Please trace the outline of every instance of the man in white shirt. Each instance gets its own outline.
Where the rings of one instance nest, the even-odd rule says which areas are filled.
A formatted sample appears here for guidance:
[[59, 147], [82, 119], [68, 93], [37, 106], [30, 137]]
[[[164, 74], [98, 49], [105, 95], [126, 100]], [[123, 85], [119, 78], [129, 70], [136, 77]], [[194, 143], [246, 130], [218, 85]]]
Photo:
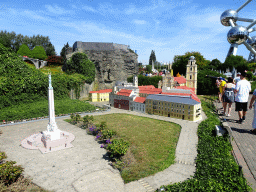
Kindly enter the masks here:
[[237, 84], [237, 82], [241, 80], [240, 77], [241, 73], [239, 71], [237, 74], [237, 78], [236, 76], [234, 79], [235, 84]]
[[244, 72], [242, 72], [240, 78], [241, 80], [237, 82], [236, 86], [235, 87], [235, 92], [237, 93], [235, 99], [236, 104], [235, 109], [235, 111], [238, 111], [239, 120], [238, 123], [242, 124], [245, 119], [246, 114], [247, 110], [247, 106], [248, 102], [249, 94], [251, 90], [251, 86], [250, 82], [245, 79], [246, 75], [246, 73]]

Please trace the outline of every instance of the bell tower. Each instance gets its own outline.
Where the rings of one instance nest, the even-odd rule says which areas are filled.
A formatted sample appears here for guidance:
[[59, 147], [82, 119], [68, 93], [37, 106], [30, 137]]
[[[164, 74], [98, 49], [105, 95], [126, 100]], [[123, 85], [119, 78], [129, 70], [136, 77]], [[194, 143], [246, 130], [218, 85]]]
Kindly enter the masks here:
[[133, 85], [134, 87], [138, 87], [138, 79], [137, 75], [134, 75], [133, 78]]
[[187, 66], [186, 73], [186, 86], [191, 88], [195, 88], [195, 94], [197, 94], [197, 68], [196, 61], [194, 56], [191, 56], [189, 59]]

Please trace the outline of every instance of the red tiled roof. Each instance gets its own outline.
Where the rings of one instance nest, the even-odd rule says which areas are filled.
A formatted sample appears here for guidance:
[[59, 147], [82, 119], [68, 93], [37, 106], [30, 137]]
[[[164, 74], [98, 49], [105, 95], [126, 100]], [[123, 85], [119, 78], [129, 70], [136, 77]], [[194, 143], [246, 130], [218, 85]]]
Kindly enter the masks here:
[[98, 93], [98, 91], [91, 91], [88, 93]]
[[155, 89], [156, 88], [152, 85], [146, 85], [144, 86], [138, 86], [139, 90], [151, 89]]
[[112, 92], [112, 89], [103, 89], [105, 90], [93, 91], [88, 92], [90, 93], [105, 93]]
[[150, 89], [140, 90], [139, 93], [153, 94], [160, 94], [162, 91], [162, 89], [156, 88], [152, 89]]
[[136, 97], [134, 101], [135, 102], [144, 103], [146, 99], [145, 97]]
[[182, 77], [174, 77], [174, 81], [179, 82], [177, 83], [182, 84], [186, 83], [186, 79], [185, 78], [181, 76]]
[[112, 89], [106, 89], [102, 90], [99, 90], [99, 93], [107, 93], [112, 92]]
[[121, 89], [118, 93], [117, 91], [117, 95], [130, 96], [130, 95], [132, 91], [133, 90]]

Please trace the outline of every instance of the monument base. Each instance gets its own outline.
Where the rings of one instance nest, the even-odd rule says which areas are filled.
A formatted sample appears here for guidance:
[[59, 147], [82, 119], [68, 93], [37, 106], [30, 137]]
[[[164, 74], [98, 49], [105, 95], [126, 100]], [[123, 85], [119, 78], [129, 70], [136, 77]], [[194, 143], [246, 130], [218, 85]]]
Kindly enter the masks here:
[[42, 152], [40, 153], [47, 153], [64, 149], [73, 147], [74, 146], [70, 143], [75, 139], [75, 136], [72, 134], [64, 131], [60, 131], [60, 139], [52, 140], [51, 141], [49, 137], [45, 137], [44, 133], [42, 132], [35, 134], [32, 135], [23, 140], [22, 139], [21, 146], [27, 149], [38, 149]]

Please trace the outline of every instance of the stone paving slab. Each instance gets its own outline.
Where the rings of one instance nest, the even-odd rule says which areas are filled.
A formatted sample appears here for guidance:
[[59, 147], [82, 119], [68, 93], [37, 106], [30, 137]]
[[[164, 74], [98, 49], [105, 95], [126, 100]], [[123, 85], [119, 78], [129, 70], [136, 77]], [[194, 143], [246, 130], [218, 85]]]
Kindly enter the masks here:
[[[252, 123], [254, 116], [253, 108], [252, 111], [248, 109], [245, 122], [242, 124], [238, 124], [238, 118], [239, 120], [238, 114], [235, 110], [235, 103], [233, 103], [230, 117], [223, 116], [219, 116], [222, 121], [226, 121], [231, 130], [234, 141], [232, 144], [234, 151], [234, 153], [239, 163], [243, 166], [243, 170], [245, 177], [255, 190], [256, 190], [256, 135], [249, 133], [252, 128]], [[220, 112], [223, 112], [222, 108], [221, 110], [222, 104], [220, 103], [215, 103], [215, 104], [217, 108]], [[248, 103], [249, 103], [252, 96], [251, 94], [249, 97]], [[243, 161], [244, 158], [244, 163]]]
[[[104, 158], [106, 150], [99, 147], [100, 145], [95, 141], [93, 136], [89, 135], [80, 128], [63, 121], [66, 118], [60, 118], [56, 119], [59, 128], [64, 131], [71, 133], [76, 137], [72, 144], [75, 147], [41, 155], [40, 150], [30, 150], [22, 148], [20, 144], [23, 139], [30, 135], [46, 130], [48, 119], [44, 120], [19, 124], [15, 124], [1, 127], [3, 133], [0, 137], [0, 150], [5, 151], [8, 157], [7, 160], [13, 160], [24, 167], [24, 175], [32, 178], [34, 183], [48, 190], [52, 190], [57, 192], [68, 191], [109, 191], [115, 189], [126, 192], [134, 191], [135, 192], [154, 191], [162, 185], [166, 185], [172, 183], [185, 180], [194, 174], [195, 168], [194, 164], [197, 153], [197, 127], [200, 122], [194, 122], [166, 117], [146, 114], [130, 111], [115, 109], [112, 108], [111, 111], [91, 114], [94, 115], [100, 115], [114, 113], [124, 113], [173, 122], [178, 124], [182, 127], [179, 140], [176, 149], [176, 163], [165, 170], [152, 176], [136, 181], [124, 184], [119, 172], [110, 166], [108, 160]], [[97, 178], [102, 181], [97, 181]]]

